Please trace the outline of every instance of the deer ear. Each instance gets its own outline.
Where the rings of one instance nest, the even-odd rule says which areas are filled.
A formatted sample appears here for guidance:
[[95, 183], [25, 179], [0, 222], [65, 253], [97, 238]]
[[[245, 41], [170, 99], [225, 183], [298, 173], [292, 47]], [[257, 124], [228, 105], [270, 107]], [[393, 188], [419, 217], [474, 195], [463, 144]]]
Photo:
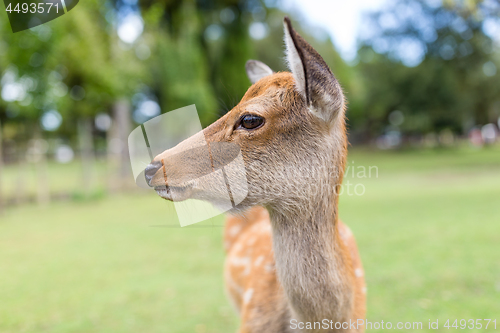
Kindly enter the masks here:
[[252, 84], [256, 83], [257, 81], [266, 76], [273, 74], [273, 71], [265, 64], [259, 61], [255, 60], [248, 60], [246, 63], [245, 67], [247, 74], [247, 75], [250, 80]]
[[289, 68], [292, 72], [296, 82], [296, 87], [306, 102], [311, 112], [326, 121], [332, 121], [338, 115], [344, 112], [344, 96], [340, 85], [322, 57], [293, 29], [289, 18], [285, 17], [284, 22], [284, 26], [286, 50], [286, 57]]

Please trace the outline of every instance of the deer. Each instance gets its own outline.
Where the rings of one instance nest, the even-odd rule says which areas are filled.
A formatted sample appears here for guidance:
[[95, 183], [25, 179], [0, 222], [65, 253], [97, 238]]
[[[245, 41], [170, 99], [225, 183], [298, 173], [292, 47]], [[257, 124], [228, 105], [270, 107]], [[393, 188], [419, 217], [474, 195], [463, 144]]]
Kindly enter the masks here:
[[[227, 254], [224, 266], [225, 289], [241, 320], [238, 333], [339, 332], [362, 332], [366, 308], [366, 289], [362, 265], [353, 232], [338, 218], [339, 195], [347, 157], [346, 112], [346, 99], [339, 82], [318, 52], [295, 31], [289, 18], [284, 18], [284, 39], [286, 47], [286, 61], [291, 72], [275, 72], [262, 62], [250, 59], [246, 64], [246, 72], [252, 84], [238, 104], [200, 133], [159, 154], [145, 169], [146, 182], [163, 198], [174, 202], [195, 198], [211, 201], [217, 194], [209, 182], [196, 182], [194, 171], [202, 159], [191, 152], [185, 163], [179, 163], [182, 151], [194, 145], [202, 134], [209, 146], [218, 143], [232, 143], [239, 147], [245, 166], [248, 190], [246, 197], [229, 212], [224, 229], [224, 246]], [[173, 177], [165, 177], [167, 169]]]

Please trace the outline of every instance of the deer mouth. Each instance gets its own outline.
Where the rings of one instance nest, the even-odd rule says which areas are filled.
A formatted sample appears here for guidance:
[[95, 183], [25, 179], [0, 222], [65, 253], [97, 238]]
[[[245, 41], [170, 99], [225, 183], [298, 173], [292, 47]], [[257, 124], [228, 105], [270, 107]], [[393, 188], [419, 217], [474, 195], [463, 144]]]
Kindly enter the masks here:
[[158, 186], [155, 186], [154, 189], [159, 196], [167, 200], [176, 202], [181, 201], [187, 200], [190, 196], [191, 192], [191, 186], [171, 186], [162, 185]]

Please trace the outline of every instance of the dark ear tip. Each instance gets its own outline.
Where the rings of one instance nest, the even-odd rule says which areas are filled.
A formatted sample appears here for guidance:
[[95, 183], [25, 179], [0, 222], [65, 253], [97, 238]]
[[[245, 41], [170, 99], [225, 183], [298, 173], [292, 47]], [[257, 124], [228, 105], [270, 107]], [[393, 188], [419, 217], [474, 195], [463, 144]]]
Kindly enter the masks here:
[[291, 22], [288, 16], [285, 16], [284, 19], [284, 24], [287, 25], [287, 26], [290, 31], [292, 27]]

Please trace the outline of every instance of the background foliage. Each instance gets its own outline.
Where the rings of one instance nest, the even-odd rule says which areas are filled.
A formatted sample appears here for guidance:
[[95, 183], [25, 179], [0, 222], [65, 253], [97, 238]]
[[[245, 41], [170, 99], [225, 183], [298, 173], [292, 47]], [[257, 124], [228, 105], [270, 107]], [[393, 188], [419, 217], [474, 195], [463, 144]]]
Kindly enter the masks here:
[[[3, 85], [7, 82], [6, 73], [12, 74], [23, 87], [22, 95], [0, 100], [0, 121], [11, 126], [7, 140], [20, 136], [28, 137], [44, 112], [55, 110], [62, 115], [63, 124], [55, 130], [58, 136], [70, 140], [79, 117], [91, 117], [103, 112], [109, 113], [115, 100], [126, 98], [137, 108], [138, 100], [132, 97], [141, 93], [158, 102], [162, 113], [190, 104], [196, 104], [206, 125], [235, 105], [250, 85], [243, 70], [246, 59], [257, 58], [267, 63], [276, 70], [285, 70], [282, 58], [282, 19], [285, 14], [280, 10], [279, 1], [237, 0], [141, 1], [135, 3], [130, 1], [87, 1], [75, 11], [57, 20], [21, 33], [12, 34], [5, 15], [2, 19], [0, 34], [0, 69], [4, 76]], [[367, 14], [360, 37], [358, 57], [347, 65], [339, 55], [327, 34], [303, 21], [295, 25], [320, 52], [333, 69], [346, 90], [350, 102], [349, 117], [353, 142], [368, 142], [392, 129], [389, 114], [398, 109], [406, 120], [396, 128], [404, 135], [418, 135], [449, 130], [458, 135], [465, 135], [474, 127], [496, 122], [500, 115], [499, 78], [496, 74], [499, 63], [498, 45], [485, 31], [485, 27], [498, 19], [500, 8], [493, 1], [461, 2], [446, 1], [442, 4], [415, 0], [398, 0], [382, 11]], [[138, 38], [128, 43], [119, 39], [116, 32], [130, 14], [141, 15], [143, 32]], [[147, 120], [146, 116], [133, 118], [139, 122]], [[252, 39], [252, 28], [258, 32]]]

